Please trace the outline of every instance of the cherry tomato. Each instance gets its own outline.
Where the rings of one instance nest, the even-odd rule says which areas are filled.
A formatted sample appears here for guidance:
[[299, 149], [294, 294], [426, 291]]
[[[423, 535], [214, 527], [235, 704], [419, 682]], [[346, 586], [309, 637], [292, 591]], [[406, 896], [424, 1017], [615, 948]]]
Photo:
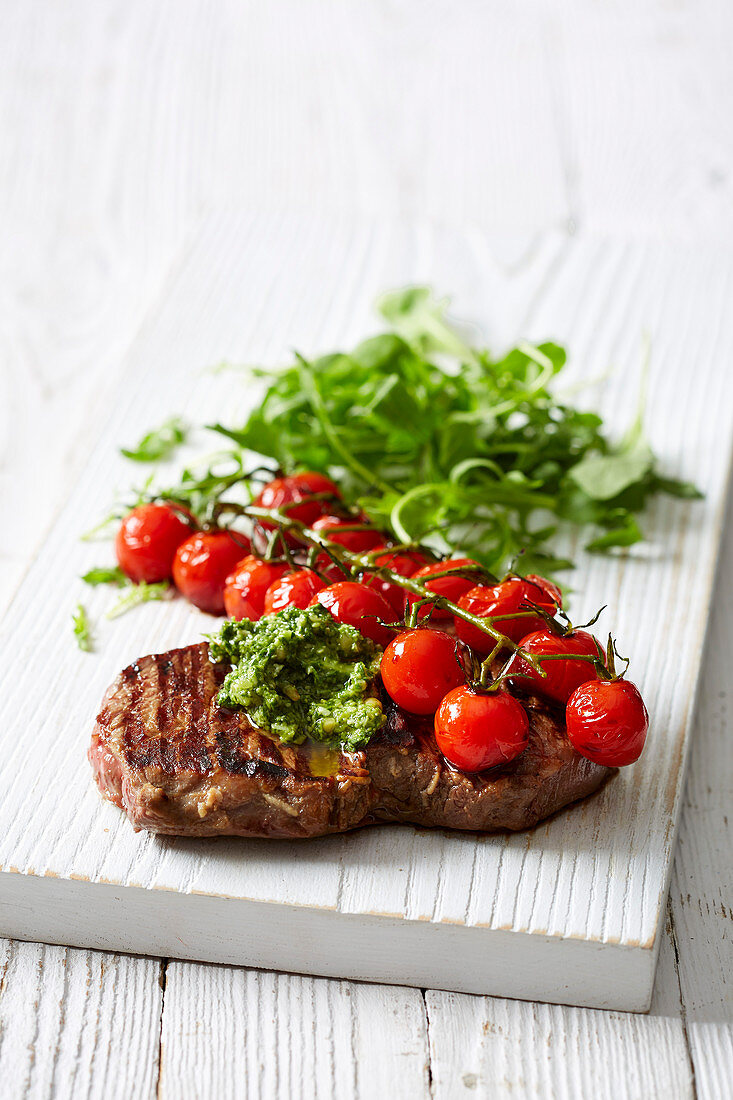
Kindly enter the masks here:
[[[385, 551], [372, 558], [375, 565], [388, 568], [402, 577], [411, 577], [421, 568], [429, 564], [428, 559], [420, 553], [415, 551], [395, 551], [385, 546], [373, 548]], [[374, 576], [365, 577], [364, 583], [378, 591], [387, 599], [401, 618], [405, 604], [405, 590], [398, 585]]]
[[596, 680], [582, 684], [572, 693], [566, 708], [567, 731], [570, 742], [581, 755], [599, 764], [610, 767], [626, 766], [636, 761], [644, 748], [649, 722], [646, 708], [638, 689], [630, 682], [623, 680]]
[[341, 530], [341, 528], [352, 527], [356, 524], [369, 524], [368, 518], [349, 518], [330, 515], [322, 515], [312, 523], [313, 530], [320, 532], [336, 543], [353, 553], [365, 552], [379, 546], [382, 542], [384, 536], [373, 527], [359, 530]]
[[462, 660], [464, 653], [461, 643], [445, 632], [424, 628], [405, 631], [391, 641], [382, 656], [380, 672], [386, 691], [398, 706], [411, 713], [425, 715], [434, 713], [447, 692], [465, 682], [466, 676]]
[[454, 689], [445, 696], [436, 712], [434, 724], [436, 743], [447, 761], [461, 770], [475, 772], [509, 762], [518, 756], [527, 746], [529, 729], [528, 717], [522, 705], [512, 696], [505, 692], [482, 693], [468, 686], [461, 686]]
[[191, 528], [170, 505], [150, 503], [141, 505], [130, 512], [123, 520], [116, 537], [115, 547], [118, 563], [125, 575], [135, 582], [157, 582], [170, 578], [175, 553], [178, 547], [191, 533]]
[[193, 533], [177, 548], [173, 563], [173, 580], [179, 591], [191, 602], [202, 610], [215, 614], [225, 614], [224, 589], [227, 577], [249, 548], [249, 540], [243, 535], [223, 530]]
[[[461, 576], [460, 569], [469, 566], [479, 566], [474, 560], [466, 558], [455, 558], [440, 562], [432, 563], [418, 570], [413, 576], [414, 580], [424, 584], [428, 589], [454, 602], [475, 585], [476, 575], [475, 570], [470, 570]], [[430, 616], [431, 621], [446, 621], [452, 618], [451, 612], [437, 607]], [[406, 596], [406, 607], [417, 602], [418, 597], [409, 593]], [[426, 604], [418, 614], [419, 619], [429, 615], [429, 608]], [[435, 574], [443, 573], [447, 570], [456, 570], [454, 574], [430, 579]]]
[[[309, 526], [324, 513], [327, 505], [325, 501], [309, 499], [315, 494], [325, 493], [340, 499], [341, 494], [332, 480], [316, 472], [308, 471], [285, 477], [277, 478], [265, 485], [253, 502], [255, 506], [271, 509], [283, 508], [288, 517], [295, 519]], [[275, 529], [276, 524], [268, 520], [259, 520], [260, 525], [267, 530]]]
[[315, 572], [309, 569], [301, 569], [284, 575], [268, 587], [264, 599], [264, 613], [269, 614], [278, 612], [292, 606], [304, 609], [309, 606], [315, 594], [324, 587], [324, 583]]
[[[497, 585], [473, 587], [459, 598], [458, 605], [465, 610], [479, 617], [501, 616], [513, 613], [530, 611], [529, 603], [534, 604], [552, 615], [562, 603], [558, 588], [542, 578], [532, 576], [525, 578], [511, 576]], [[472, 624], [455, 616], [456, 635], [482, 655], [488, 655], [494, 647], [494, 639]], [[544, 626], [544, 620], [538, 615], [513, 619], [503, 619], [495, 624], [497, 629], [516, 642], [529, 633]]]
[[265, 594], [270, 585], [288, 572], [290, 568], [287, 564], [265, 562], [251, 554], [238, 563], [226, 579], [223, 597], [227, 616], [233, 619], [242, 619], [257, 620], [263, 615]]
[[357, 582], [351, 581], [342, 581], [320, 590], [311, 601], [311, 605], [320, 604], [329, 610], [333, 617], [339, 621], [353, 626], [365, 636], [380, 645], [387, 645], [394, 636], [393, 631], [383, 625], [394, 620], [394, 611], [386, 599], [379, 593]]
[[[597, 673], [592, 663], [584, 660], [558, 659], [544, 662], [543, 669], [547, 675], [541, 678], [522, 657], [515, 657], [511, 670], [518, 686], [530, 688], [547, 697], [564, 704], [579, 685], [597, 677]], [[603, 660], [603, 653], [597, 640], [587, 632], [579, 630], [565, 636], [557, 635], [545, 628], [531, 633], [520, 641], [520, 646], [533, 655], [572, 653], [584, 656], [598, 656]]]

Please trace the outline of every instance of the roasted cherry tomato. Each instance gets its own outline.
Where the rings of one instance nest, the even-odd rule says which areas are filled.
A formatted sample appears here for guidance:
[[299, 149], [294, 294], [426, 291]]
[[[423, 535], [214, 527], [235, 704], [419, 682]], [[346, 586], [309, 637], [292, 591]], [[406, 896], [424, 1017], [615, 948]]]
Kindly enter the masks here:
[[[309, 526], [327, 510], [326, 500], [312, 500], [313, 494], [327, 494], [339, 499], [341, 495], [335, 483], [320, 473], [308, 471], [285, 477], [277, 478], [265, 485], [253, 502], [255, 506], [271, 509], [283, 509], [288, 516]], [[277, 524], [268, 520], [259, 520], [260, 526], [271, 531]]]
[[174, 556], [178, 547], [191, 533], [191, 528], [171, 506], [151, 503], [139, 506], [130, 512], [123, 520], [116, 537], [115, 547], [118, 563], [125, 575], [135, 582], [157, 582], [170, 578]]
[[[412, 577], [418, 570], [430, 564], [425, 556], [415, 551], [396, 551], [386, 547], [375, 547], [374, 550], [383, 549], [383, 553], [376, 554], [372, 559], [375, 565], [388, 568], [402, 577]], [[382, 579], [376, 576], [365, 577], [364, 583], [378, 591], [387, 599], [401, 618], [405, 604], [405, 590], [398, 585]]]
[[[561, 606], [561, 595], [556, 586], [542, 578], [533, 575], [526, 578], [512, 576], [493, 586], [477, 586], [464, 593], [457, 602], [461, 608], [479, 617], [488, 617], [509, 615], [515, 612], [531, 612], [530, 602], [551, 615]], [[482, 655], [488, 655], [494, 647], [494, 639], [474, 625], [456, 617], [455, 622], [457, 636]], [[545, 624], [540, 615], [502, 619], [495, 624], [496, 628], [515, 642], [534, 630], [541, 629]]]
[[[588, 660], [555, 659], [544, 662], [543, 666], [546, 676], [542, 677], [518, 655], [511, 664], [511, 675], [516, 677], [517, 685], [537, 692], [564, 705], [579, 685], [597, 677], [595, 666]], [[599, 644], [593, 636], [580, 629], [566, 636], [556, 635], [546, 628], [532, 633], [520, 640], [520, 646], [533, 655], [574, 654], [604, 658]]]
[[463, 662], [465, 652], [461, 643], [443, 631], [424, 628], [405, 631], [391, 641], [382, 656], [380, 672], [386, 691], [398, 706], [411, 713], [423, 715], [434, 714], [445, 694], [466, 681], [466, 674]]
[[509, 762], [519, 755], [527, 746], [529, 727], [526, 711], [514, 697], [503, 691], [484, 693], [465, 685], [455, 688], [444, 697], [435, 715], [434, 727], [436, 743], [447, 761], [461, 770], [475, 772]]
[[321, 589], [311, 601], [311, 605], [320, 604], [329, 610], [335, 619], [355, 627], [365, 636], [380, 645], [387, 645], [394, 636], [394, 632], [383, 624], [394, 620], [394, 611], [386, 599], [374, 590], [354, 581], [343, 581]]
[[266, 562], [251, 554], [238, 563], [226, 579], [224, 591], [224, 604], [227, 617], [238, 620], [242, 619], [257, 620], [263, 615], [265, 594], [270, 585], [291, 570], [287, 564]]
[[592, 680], [576, 688], [568, 702], [566, 710], [567, 732], [570, 742], [581, 755], [594, 762], [609, 767], [619, 767], [629, 765], [638, 759], [644, 747], [649, 723], [646, 707], [638, 690], [632, 683], [624, 680]]
[[223, 530], [193, 533], [177, 548], [173, 563], [173, 580], [179, 591], [191, 602], [202, 610], [215, 614], [223, 614], [225, 609], [224, 600], [224, 588], [226, 579], [234, 567], [249, 550], [249, 540], [243, 535]]
[[312, 523], [313, 530], [317, 531], [326, 536], [332, 541], [342, 546], [350, 552], [357, 553], [368, 551], [380, 545], [384, 536], [373, 527], [366, 527], [356, 530], [348, 530], [356, 525], [362, 525], [370, 523], [367, 517], [347, 518], [328, 514], [321, 516]]
[[284, 575], [268, 587], [264, 599], [264, 613], [268, 614], [277, 612], [293, 606], [303, 609], [309, 606], [315, 594], [324, 587], [324, 583], [315, 572], [309, 569], [301, 569]]
[[[413, 574], [413, 579], [423, 584], [430, 590], [456, 603], [462, 595], [475, 586], [477, 561], [466, 558], [455, 558], [425, 566]], [[431, 622], [446, 621], [452, 618], [452, 612], [435, 607], [430, 615]], [[417, 603], [418, 597], [408, 593], [406, 597], [406, 605]], [[419, 619], [426, 616], [431, 612], [426, 604], [418, 614]], [[444, 573], [450, 571], [448, 575], [431, 578], [436, 574]], [[465, 570], [467, 566], [472, 568], [462, 574], [461, 569]]]

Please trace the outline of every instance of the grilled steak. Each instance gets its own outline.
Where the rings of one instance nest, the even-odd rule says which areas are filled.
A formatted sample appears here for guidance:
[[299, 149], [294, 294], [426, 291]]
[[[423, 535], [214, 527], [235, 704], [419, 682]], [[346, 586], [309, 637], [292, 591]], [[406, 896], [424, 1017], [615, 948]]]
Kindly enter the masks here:
[[123, 671], [105, 695], [88, 754], [102, 794], [126, 811], [134, 826], [163, 834], [201, 836], [228, 835], [298, 838], [339, 832], [385, 820], [480, 831], [522, 830], [597, 789], [611, 770], [586, 761], [574, 751], [556, 714], [534, 697], [523, 698], [530, 720], [529, 746], [514, 762], [477, 777], [450, 768], [436, 748], [430, 722], [407, 715], [385, 698], [386, 725], [365, 750], [351, 753], [334, 751], [315, 744], [285, 745], [252, 726], [243, 712], [220, 708], [215, 699], [228, 668], [209, 661], [206, 643], [141, 658]]

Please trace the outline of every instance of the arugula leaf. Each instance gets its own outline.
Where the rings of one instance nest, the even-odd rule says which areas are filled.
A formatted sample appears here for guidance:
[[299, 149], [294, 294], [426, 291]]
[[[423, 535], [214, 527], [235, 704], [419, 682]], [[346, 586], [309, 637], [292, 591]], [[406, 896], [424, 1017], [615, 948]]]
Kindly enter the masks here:
[[102, 584], [107, 584], [122, 585], [127, 583], [127, 578], [119, 567], [97, 567], [90, 570], [81, 577], [84, 582], [92, 586], [96, 586]]
[[79, 603], [72, 617], [73, 627], [73, 631], [76, 638], [79, 649], [85, 652], [91, 652], [93, 648], [93, 642], [91, 628], [85, 608]]
[[126, 591], [107, 613], [105, 617], [109, 620], [115, 619], [138, 605], [152, 601], [167, 599], [172, 594], [173, 589], [169, 582], [150, 583], [142, 582], [135, 584], [131, 583]]
[[172, 417], [158, 428], [150, 431], [143, 436], [135, 449], [120, 448], [121, 452], [128, 459], [138, 462], [154, 462], [169, 457], [175, 451], [176, 447], [186, 440], [188, 429], [187, 425], [178, 417]]
[[377, 525], [404, 541], [424, 541], [439, 552], [463, 551], [500, 576], [514, 560], [525, 570], [550, 574], [571, 565], [553, 553], [552, 544], [559, 527], [581, 528], [591, 551], [606, 552], [638, 542], [644, 536], [636, 518], [660, 491], [690, 500], [699, 495], [695, 487], [662, 474], [642, 430], [641, 409], [626, 437], [616, 444], [607, 437], [601, 417], [555, 398], [552, 387], [565, 366], [566, 352], [558, 343], [521, 344], [498, 356], [467, 341], [447, 320], [446, 301], [439, 301], [427, 286], [408, 287], [383, 296], [378, 307], [391, 327], [351, 349], [310, 359], [298, 355], [285, 369], [247, 371], [265, 384], [262, 401], [242, 424], [210, 426], [228, 442], [227, 462], [212, 463], [202, 472], [186, 469], [178, 483], [156, 496], [185, 503], [201, 521], [215, 522], [231, 488], [247, 486], [244, 453], [251, 450], [284, 473], [313, 468], [337, 480], [347, 503], [366, 512]]
[[654, 465], [654, 456], [644, 437], [640, 437], [629, 445], [624, 444], [607, 455], [588, 455], [570, 470], [569, 475], [591, 499], [605, 501], [613, 499], [634, 484], [641, 482]]

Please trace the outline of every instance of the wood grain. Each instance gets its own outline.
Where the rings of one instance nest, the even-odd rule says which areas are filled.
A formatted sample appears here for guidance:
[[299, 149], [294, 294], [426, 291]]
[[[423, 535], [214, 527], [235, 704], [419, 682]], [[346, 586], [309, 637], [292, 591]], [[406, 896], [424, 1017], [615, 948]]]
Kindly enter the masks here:
[[162, 1007], [161, 961], [0, 940], [0, 1078], [5, 1100], [54, 1096], [97, 1098], [147, 1098], [153, 1094], [158, 1074], [158, 1023]]
[[[486, 950], [454, 980], [436, 954], [422, 974], [395, 963], [394, 981], [541, 997], [639, 1009], [648, 999], [664, 903], [696, 676], [722, 519], [729, 446], [733, 379], [715, 369], [733, 346], [733, 321], [724, 313], [733, 275], [727, 252], [549, 234], [528, 253], [526, 239], [436, 231], [426, 224], [282, 215], [269, 218], [227, 215], [213, 218], [198, 237], [129, 355], [113, 415], [74, 494], [2, 625], [8, 657], [19, 673], [3, 704], [6, 767], [0, 781], [4, 829], [0, 857], [5, 870], [183, 892], [309, 907], [331, 923], [333, 913], [364, 917], [365, 936], [375, 914], [415, 922], [415, 943], [432, 927], [452, 946], [465, 926], [467, 945], [482, 928]], [[99, 546], [78, 547], [78, 533], [106, 509], [111, 487], [130, 477], [115, 447], [170, 414], [174, 389], [179, 412], [197, 422], [219, 418], [224, 407], [232, 420], [257, 397], [252, 387], [233, 392], [231, 378], [201, 372], [212, 362], [273, 360], [291, 343], [309, 352], [339, 345], [370, 331], [369, 306], [381, 286], [417, 279], [453, 285], [460, 311], [483, 322], [497, 345], [522, 334], [534, 339], [560, 333], [573, 352], [568, 382], [600, 374], [611, 360], [616, 369], [591, 397], [619, 436], [634, 415], [645, 326], [652, 339], [647, 430], [666, 470], [696, 479], [707, 499], [694, 505], [660, 499], [649, 516], [652, 545], [624, 558], [581, 558], [574, 614], [581, 619], [605, 602], [621, 649], [635, 655], [634, 674], [657, 720], [642, 765], [620, 774], [598, 797], [527, 834], [482, 839], [386, 828], [308, 844], [278, 844], [276, 861], [262, 842], [225, 841], [213, 846], [135, 836], [115, 809], [101, 804], [80, 761], [88, 727], [107, 681], [132, 657], [196, 639], [211, 621], [180, 603], [146, 607], [99, 631], [99, 652], [93, 659], [71, 651], [63, 627], [69, 612], [49, 596], [61, 575], [73, 592], [73, 576], [99, 558]], [[27, 682], [41, 651], [52, 673], [38, 736], [55, 765], [42, 780], [54, 827], [41, 837], [25, 826], [23, 810], [41, 777], [24, 787], [22, 745], [13, 734], [32, 702]], [[674, 670], [653, 640], [676, 615], [688, 622]], [[163, 944], [156, 928], [150, 946], [137, 937], [110, 946], [188, 955], [174, 940]], [[517, 952], [524, 969], [505, 956], [507, 932], [537, 938]], [[200, 956], [230, 962], [213, 928], [210, 942], [201, 936]], [[329, 968], [322, 951], [301, 962], [283, 951], [287, 969]], [[97, 623], [108, 595], [100, 590], [84, 597]], [[243, 954], [240, 961], [274, 965], [274, 940], [267, 954]], [[3, 930], [19, 935], [10, 901], [4, 908]], [[547, 967], [531, 968], [540, 942], [546, 947]], [[386, 923], [384, 961], [400, 950], [401, 929], [388, 950]], [[593, 963], [583, 962], [583, 945], [599, 945]], [[342, 969], [343, 976], [385, 976], [365, 969]], [[57, 938], [41, 921], [36, 934]], [[278, 258], [284, 251], [293, 262], [284, 269]], [[346, 966], [333, 950], [331, 967]], [[578, 966], [567, 964], [575, 943]]]
[[425, 1003], [419, 991], [230, 968], [173, 962], [168, 966], [163, 1024], [159, 1092], [161, 1100], [193, 1099], [205, 1094], [213, 1078], [226, 1095], [254, 1098], [266, 1096], [358, 1098], [377, 1100], [388, 1095], [399, 1100], [428, 1093], [428, 1076]]
[[[136, 325], [201, 207], [222, 201], [430, 213], [440, 219], [467, 218], [493, 226], [564, 224], [646, 234], [731, 239], [730, 31], [733, 8], [724, 0], [655, 0], [645, 6], [625, 0], [602, 6], [582, 0], [515, 5], [354, 3], [299, 6], [179, 0], [173, 21], [157, 6], [128, 0], [47, 5], [37, 0], [4, 3], [0, 56], [0, 195], [6, 230], [0, 258], [0, 490], [4, 514], [17, 516], [13, 543], [0, 546], [0, 597], [6, 600], [84, 461], [88, 440]], [[691, 782], [702, 776], [693, 805], [683, 811], [681, 834], [695, 854], [687, 859], [678, 902], [677, 944], [689, 998], [709, 1042], [693, 1043], [698, 1096], [720, 1096], [733, 1068], [726, 1046], [731, 1020], [720, 947], [719, 891], [730, 870], [730, 799], [733, 765], [726, 754], [728, 715], [714, 705], [717, 740], [700, 724], [693, 743]], [[24, 1014], [18, 1057], [37, 1029], [31, 1012]], [[598, 1031], [618, 1043], [617, 1030], [596, 1014]], [[56, 994], [51, 982], [40, 989], [39, 1013]], [[534, 1032], [509, 1037], [526, 1054]], [[717, 632], [729, 652], [730, 627], [722, 620]], [[650, 1065], [642, 1096], [654, 1086], [656, 1066]], [[119, 1073], [124, 1080], [128, 1057], [121, 1050]], [[83, 984], [84, 967], [76, 967], [72, 982]], [[718, 664], [718, 684], [727, 680], [727, 667]], [[706, 814], [708, 800], [723, 813]]]

